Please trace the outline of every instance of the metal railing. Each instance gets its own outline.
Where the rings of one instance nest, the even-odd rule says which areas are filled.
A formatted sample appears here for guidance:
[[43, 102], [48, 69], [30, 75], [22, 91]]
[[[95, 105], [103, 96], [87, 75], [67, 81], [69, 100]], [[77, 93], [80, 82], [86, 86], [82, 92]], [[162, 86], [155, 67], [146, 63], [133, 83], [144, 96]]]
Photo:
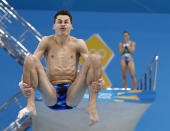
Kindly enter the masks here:
[[[37, 46], [42, 37], [42, 35], [27, 21], [11, 6], [10, 6], [6, 0], [1, 0], [0, 3], [0, 46], [4, 49], [12, 56], [21, 64], [23, 64], [24, 57], [29, 54], [29, 51], [31, 51], [33, 46]], [[33, 44], [34, 43], [36, 44]]]
[[[31, 24], [27, 21], [15, 10], [14, 9], [12, 6], [10, 6], [6, 0], [1, 0], [0, 5], [0, 11], [1, 9], [0, 16], [1, 16], [0, 20], [0, 24], [1, 28], [2, 28], [7, 31], [10, 29], [8, 28], [10, 27], [8, 27], [10, 23], [13, 27], [13, 23], [16, 26], [24, 27], [23, 28], [21, 35], [20, 33], [18, 39], [22, 44], [26, 39], [25, 37], [27, 33], [31, 33], [33, 37], [34, 36], [39, 42], [41, 40], [42, 36]], [[14, 33], [10, 35], [16, 35], [16, 29], [15, 31], [10, 30], [11, 31]], [[17, 31], [19, 31], [18, 29]]]
[[[27, 122], [28, 124], [28, 120], [29, 122], [31, 118], [30, 116], [25, 116], [25, 117], [20, 119], [16, 119], [17, 113], [17, 112], [23, 108], [26, 103], [26, 100], [21, 91], [20, 91], [17, 93], [3, 104], [3, 105], [0, 106], [0, 117], [4, 119], [0, 119], [0, 129], [4, 131], [14, 131], [18, 129], [18, 130], [22, 128], [23, 128], [22, 125]], [[31, 123], [28, 126], [27, 124], [27, 129], [29, 127]]]
[[20, 109], [23, 108], [21, 103], [17, 101], [19, 100], [18, 99], [22, 96], [23, 96], [22, 92], [21, 91], [17, 93], [7, 101], [2, 105], [0, 107], [0, 112], [1, 112], [8, 108], [12, 103], [16, 102], [17, 104], [20, 108]]
[[[37, 46], [42, 37], [42, 35], [27, 21], [12, 7], [10, 6], [6, 0], [1, 0], [0, 3], [0, 47], [1, 47], [6, 51], [15, 59], [16, 59], [19, 64], [23, 65], [25, 56], [29, 54], [32, 49], [33, 46]], [[26, 103], [26, 99], [23, 96], [21, 92], [18, 92], [11, 98], [2, 105], [0, 107], [0, 118], [4, 118], [0, 120], [0, 130], [7, 131], [13, 131], [20, 128], [25, 120], [25, 118], [23, 119], [16, 119], [18, 112], [21, 108], [23, 108]], [[34, 45], [31, 43], [35, 43]]]
[[157, 72], [158, 62], [159, 56], [156, 55], [150, 63], [146, 68], [144, 72], [139, 79], [137, 83], [137, 88], [138, 90], [151, 91], [155, 91], [156, 89]]
[[30, 54], [28, 50], [12, 36], [4, 33], [5, 34], [0, 34], [0, 45], [4, 50], [8, 52], [8, 54], [12, 56], [19, 64], [23, 65], [25, 56], [29, 54]]

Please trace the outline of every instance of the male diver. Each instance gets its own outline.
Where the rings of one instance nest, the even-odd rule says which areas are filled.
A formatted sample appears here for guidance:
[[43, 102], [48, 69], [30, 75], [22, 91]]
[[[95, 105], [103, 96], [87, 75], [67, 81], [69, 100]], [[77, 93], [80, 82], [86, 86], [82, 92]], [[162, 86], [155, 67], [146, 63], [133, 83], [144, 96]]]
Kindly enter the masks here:
[[[89, 104], [87, 110], [89, 113], [89, 125], [91, 125], [98, 121], [98, 115], [96, 109], [96, 98], [99, 91], [103, 88], [104, 84], [102, 77], [102, 70], [101, 57], [96, 54], [88, 54], [88, 50], [86, 44], [82, 39], [78, 39], [70, 35], [70, 31], [73, 29], [72, 24], [72, 17], [70, 13], [66, 10], [60, 10], [55, 14], [54, 18], [54, 22], [53, 29], [55, 30], [55, 34], [53, 35], [43, 37], [33, 55], [26, 56], [24, 63], [22, 80], [20, 84], [21, 89], [27, 98], [27, 106], [19, 112], [18, 117], [21, 118], [26, 114], [36, 115], [35, 100], [35, 91], [38, 87], [43, 100], [47, 106], [51, 109], [59, 110], [62, 109], [71, 109], [78, 105], [82, 98], [87, 88], [89, 89]], [[79, 73], [77, 71], [80, 55], [84, 62], [84, 63]], [[44, 56], [46, 60], [47, 72], [45, 72], [40, 60]]]

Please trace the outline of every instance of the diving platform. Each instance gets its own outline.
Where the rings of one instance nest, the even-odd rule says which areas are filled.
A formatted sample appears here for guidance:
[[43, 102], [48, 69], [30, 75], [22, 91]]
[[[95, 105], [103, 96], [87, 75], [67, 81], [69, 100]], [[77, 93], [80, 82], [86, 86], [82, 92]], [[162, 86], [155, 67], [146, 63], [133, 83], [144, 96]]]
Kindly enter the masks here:
[[151, 105], [155, 98], [155, 92], [153, 91], [144, 92], [139, 90], [135, 91], [119, 90], [113, 90], [109, 89], [111, 90], [103, 90], [98, 94], [97, 103], [97, 109], [99, 117], [99, 121], [95, 124], [92, 126], [88, 126], [89, 116], [85, 109], [88, 104], [88, 91], [86, 92], [82, 101], [76, 108], [69, 110], [61, 110], [57, 111], [49, 109], [42, 101], [36, 101], [37, 115], [37, 116], [33, 118], [32, 123], [32, 127], [34, 131], [48, 131], [46, 130], [55, 131], [76, 131], [74, 130], [83, 131], [104, 131], [102, 130], [109, 131], [132, 131], [135, 129], [136, 125], [143, 114], [148, 108]]

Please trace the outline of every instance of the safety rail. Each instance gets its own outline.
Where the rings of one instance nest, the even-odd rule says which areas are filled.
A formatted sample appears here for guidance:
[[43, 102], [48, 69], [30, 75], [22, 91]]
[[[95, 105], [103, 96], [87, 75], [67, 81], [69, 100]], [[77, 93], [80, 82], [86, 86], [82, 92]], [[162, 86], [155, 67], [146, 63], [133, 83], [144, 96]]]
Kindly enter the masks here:
[[151, 91], [156, 91], [156, 87], [157, 73], [158, 62], [159, 56], [156, 55], [147, 67], [144, 72], [139, 79], [137, 83], [137, 88], [138, 90]]
[[[10, 6], [6, 0], [1, 0], [0, 3], [0, 34], [3, 35], [11, 36], [12, 38], [15, 42], [16, 46], [20, 45], [21, 46], [24, 48], [25, 48], [24, 45], [30, 52], [32, 48], [32, 47], [37, 45], [41, 39], [42, 37], [42, 35], [27, 21], [11, 6]], [[37, 44], [32, 44], [35, 43]]]
[[[23, 65], [25, 56], [30, 54], [30, 52], [28, 52], [32, 50], [32, 47], [37, 46], [42, 37], [42, 35], [27, 21], [11, 6], [10, 6], [6, 0], [0, 0], [0, 47], [1, 47], [11, 55], [19, 64]], [[25, 130], [27, 128], [31, 125], [31, 120], [30, 116], [25, 117], [21, 119], [16, 119], [17, 117], [18, 112], [24, 107], [26, 103], [26, 100], [20, 91], [2, 105], [0, 107], [0, 118], [4, 118], [0, 120], [0, 130], [7, 131], [21, 130]]]
[[4, 131], [12, 131], [25, 129], [30, 127], [31, 123], [31, 118], [30, 116], [26, 116], [20, 119], [16, 119], [17, 113], [17, 112], [23, 108], [26, 103], [25, 99], [21, 91], [20, 91], [17, 93], [3, 104], [3, 105], [0, 106], [0, 114], [1, 118], [4, 118], [0, 120], [0, 129]]
[[0, 32], [0, 45], [4, 50], [8, 52], [8, 54], [12, 56], [19, 64], [23, 65], [25, 56], [29, 54], [30, 54], [28, 50], [18, 41], [12, 36], [8, 34], [4, 34], [6, 33], [4, 32], [1, 34]]
[[2, 105], [0, 107], [0, 112], [4, 111], [5, 109], [9, 107], [12, 103], [17, 102], [17, 105], [21, 108], [22, 108], [22, 104], [18, 102], [18, 99], [22, 96], [23, 96], [22, 92], [20, 91], [17, 93], [11, 98]]

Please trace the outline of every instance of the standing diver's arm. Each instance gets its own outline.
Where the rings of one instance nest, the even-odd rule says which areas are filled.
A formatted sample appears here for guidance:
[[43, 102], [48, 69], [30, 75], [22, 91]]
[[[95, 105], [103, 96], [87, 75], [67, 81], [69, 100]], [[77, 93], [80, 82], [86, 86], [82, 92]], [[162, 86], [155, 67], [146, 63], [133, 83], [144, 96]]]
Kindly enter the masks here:
[[119, 50], [120, 54], [124, 54], [123, 53], [125, 50], [124, 46], [123, 48], [123, 43], [120, 43], [119, 46]]
[[135, 44], [136, 43], [132, 42], [131, 41], [130, 46], [127, 46], [128, 50], [129, 50], [130, 54], [133, 54], [135, 50]]

